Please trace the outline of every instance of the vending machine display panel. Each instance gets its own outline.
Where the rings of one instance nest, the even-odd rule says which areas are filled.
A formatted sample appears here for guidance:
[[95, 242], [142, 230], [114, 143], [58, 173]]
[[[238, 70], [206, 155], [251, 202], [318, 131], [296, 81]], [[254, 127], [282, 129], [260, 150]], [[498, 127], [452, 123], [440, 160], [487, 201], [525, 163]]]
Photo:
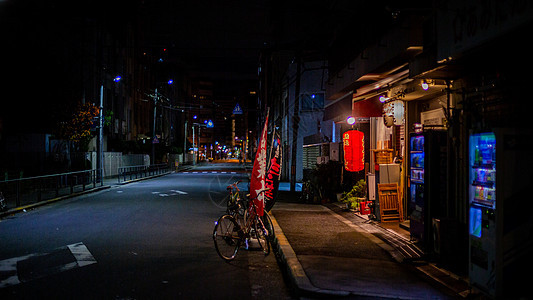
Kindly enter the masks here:
[[478, 205], [495, 209], [496, 203], [496, 189], [495, 185], [496, 179], [496, 139], [494, 133], [483, 133], [472, 135], [470, 139], [470, 195], [470, 204], [474, 203]]
[[470, 222], [469, 231], [470, 235], [480, 238], [482, 233], [482, 209], [477, 207], [471, 207], [470, 210]]

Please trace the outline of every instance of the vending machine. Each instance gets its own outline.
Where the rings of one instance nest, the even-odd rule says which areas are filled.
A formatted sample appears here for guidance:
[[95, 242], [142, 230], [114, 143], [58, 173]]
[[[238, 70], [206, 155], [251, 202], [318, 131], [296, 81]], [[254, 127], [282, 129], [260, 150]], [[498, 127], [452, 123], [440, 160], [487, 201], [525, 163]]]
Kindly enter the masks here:
[[514, 130], [493, 130], [492, 132], [472, 133], [469, 139], [469, 219], [469, 275], [471, 284], [491, 297], [520, 297], [531, 292], [526, 274], [532, 270], [533, 234], [532, 210], [533, 198], [531, 193], [533, 184], [532, 169], [532, 135], [527, 132], [521, 133]]
[[425, 224], [424, 211], [425, 206], [424, 195], [424, 176], [425, 172], [424, 167], [424, 160], [425, 156], [424, 147], [424, 135], [420, 134], [412, 134], [410, 137], [410, 153], [409, 157], [410, 167], [410, 189], [409, 206], [410, 232], [411, 236], [423, 242], [424, 238], [424, 228]]
[[434, 243], [436, 240], [436, 236], [433, 226], [433, 219], [439, 217], [442, 210], [441, 206], [445, 205], [447, 194], [446, 190], [447, 176], [447, 153], [446, 132], [439, 130], [427, 130], [421, 133], [414, 133], [410, 135], [409, 172], [409, 203], [408, 212], [410, 220], [410, 232], [411, 236], [419, 241], [421, 246], [428, 252], [434, 252]]

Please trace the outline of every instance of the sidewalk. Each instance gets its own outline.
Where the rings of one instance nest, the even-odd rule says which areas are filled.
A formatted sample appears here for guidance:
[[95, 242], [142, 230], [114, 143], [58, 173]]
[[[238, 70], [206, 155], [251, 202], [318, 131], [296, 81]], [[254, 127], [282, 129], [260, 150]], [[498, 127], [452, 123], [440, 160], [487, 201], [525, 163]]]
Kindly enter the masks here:
[[298, 292], [305, 296], [322, 297], [341, 296], [413, 299], [445, 299], [466, 297], [469, 293], [468, 285], [458, 277], [422, 260], [422, 252], [412, 244], [405, 236], [383, 227], [378, 223], [364, 219], [349, 211], [343, 211], [340, 203], [323, 205], [299, 204], [297, 198], [300, 193], [280, 192], [278, 200], [270, 213], [274, 224], [275, 238], [274, 247], [278, 250], [280, 258]]

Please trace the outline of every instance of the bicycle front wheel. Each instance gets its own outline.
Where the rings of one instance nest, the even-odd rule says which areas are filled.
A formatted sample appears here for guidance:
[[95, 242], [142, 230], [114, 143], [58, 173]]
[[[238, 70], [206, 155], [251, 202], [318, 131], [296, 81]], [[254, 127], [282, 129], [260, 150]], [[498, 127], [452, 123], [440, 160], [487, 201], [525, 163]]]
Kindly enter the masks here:
[[268, 232], [267, 230], [258, 216], [256, 216], [254, 223], [255, 236], [265, 256], [269, 254], [270, 252], [270, 246], [268, 238]]
[[268, 231], [268, 235], [267, 236], [268, 240], [272, 242], [275, 236], [274, 227], [271, 219], [268, 214], [268, 213], [265, 212], [262, 218], [261, 217], [264, 226], [267, 231]]
[[227, 261], [233, 260], [235, 258], [241, 243], [241, 238], [239, 234], [240, 227], [232, 216], [228, 215], [222, 215], [216, 223], [213, 233], [213, 238], [216, 250], [220, 257]]

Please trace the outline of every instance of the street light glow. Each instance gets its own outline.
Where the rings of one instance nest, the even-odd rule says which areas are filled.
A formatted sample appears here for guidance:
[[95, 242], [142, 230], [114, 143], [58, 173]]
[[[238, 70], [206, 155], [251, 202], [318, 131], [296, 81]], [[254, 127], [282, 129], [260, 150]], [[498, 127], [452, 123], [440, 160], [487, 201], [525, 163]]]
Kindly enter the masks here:
[[119, 82], [121, 80], [121, 76], [117, 76], [112, 80], [115, 82]]

